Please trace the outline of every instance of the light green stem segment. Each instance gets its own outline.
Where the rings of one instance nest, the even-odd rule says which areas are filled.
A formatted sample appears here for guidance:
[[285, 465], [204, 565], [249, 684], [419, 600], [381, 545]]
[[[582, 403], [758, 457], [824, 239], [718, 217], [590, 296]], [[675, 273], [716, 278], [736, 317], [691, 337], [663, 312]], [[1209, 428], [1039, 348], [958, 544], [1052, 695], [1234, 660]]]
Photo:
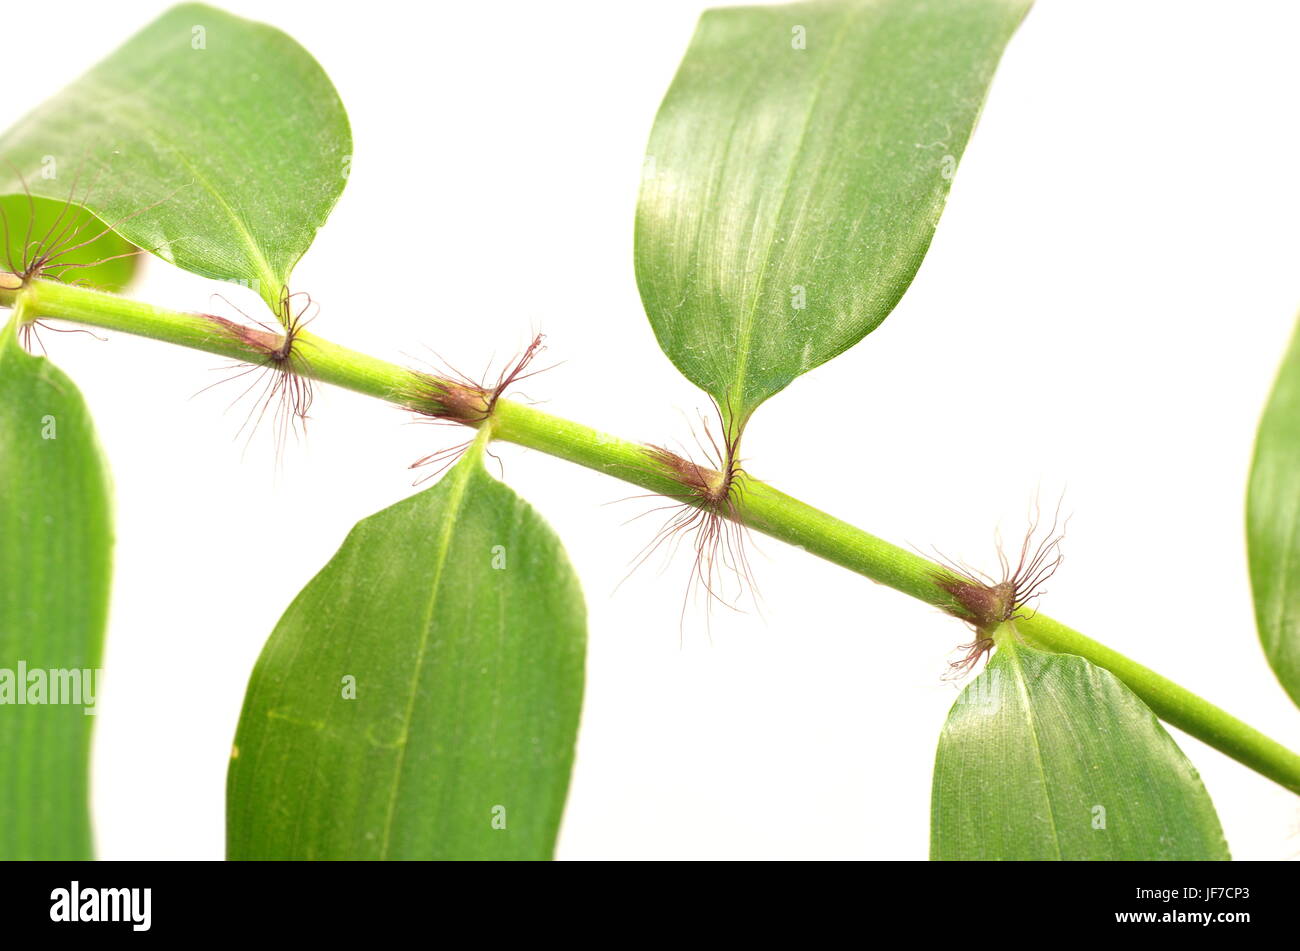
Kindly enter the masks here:
[[[1149, 705], [1158, 716], [1289, 789], [1300, 794], [1300, 756], [1221, 709], [1140, 664], [1040, 613], [1016, 624], [1024, 640], [1042, 649], [1079, 655], [1112, 672]], [[887, 542], [742, 474], [735, 501], [738, 517], [748, 526], [947, 611], [961, 611], [937, 582], [947, 571], [933, 562]], [[9, 306], [22, 294], [26, 319], [55, 318], [131, 333], [240, 360], [260, 360], [264, 356], [240, 341], [212, 317], [165, 310], [97, 291], [38, 280], [23, 291], [0, 290], [0, 303]], [[502, 398], [494, 409], [491, 437], [528, 447], [627, 481], [657, 493], [680, 496], [683, 487], [642, 446]], [[344, 348], [310, 334], [301, 334], [293, 347], [301, 369], [314, 379], [381, 399], [415, 411], [430, 409], [430, 376]]]

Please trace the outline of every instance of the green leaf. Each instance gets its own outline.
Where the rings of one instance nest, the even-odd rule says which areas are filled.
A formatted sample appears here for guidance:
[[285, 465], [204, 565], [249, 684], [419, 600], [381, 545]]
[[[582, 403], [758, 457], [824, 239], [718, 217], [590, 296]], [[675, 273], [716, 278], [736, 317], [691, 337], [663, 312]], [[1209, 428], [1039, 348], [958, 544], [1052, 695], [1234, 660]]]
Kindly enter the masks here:
[[577, 580], [558, 539], [535, 511], [482, 469], [480, 441], [437, 485], [359, 522], [330, 563], [306, 587], [280, 620], [253, 672], [232, 753], [228, 785], [228, 856], [233, 859], [546, 859], [552, 856], [570, 776], [584, 681], [585, 610]]
[[642, 298], [660, 346], [685, 376], [712, 396], [727, 416], [743, 423], [755, 407], [800, 375], [851, 347], [880, 323], [906, 291], [929, 245], [957, 162], [972, 131], [1001, 52], [1029, 6], [1029, 0], [877, 0], [869, 2], [828, 1], [793, 5], [707, 10], [658, 114], [649, 141], [635, 228], [636, 273]]
[[0, 748], [3, 752], [0, 786], [0, 859], [91, 859], [93, 851], [89, 797], [89, 761], [94, 702], [106, 623], [111, 571], [112, 525], [107, 471], [84, 401], [70, 379], [43, 358], [30, 357], [15, 341], [15, 321], [0, 331], [0, 547]]
[[0, 196], [0, 221], [4, 230], [0, 235], [0, 269], [15, 272], [24, 272], [26, 263], [38, 256], [48, 258], [46, 277], [85, 284], [105, 291], [116, 292], [125, 288], [135, 273], [138, 257], [133, 246], [80, 206], [24, 195]]
[[195, 3], [171, 9], [97, 66], [0, 136], [0, 156], [18, 171], [0, 167], [0, 193], [22, 193], [21, 172], [33, 193], [60, 201], [73, 197], [133, 243], [189, 271], [254, 287], [274, 309], [295, 264], [309, 246], [342, 191], [350, 164], [351, 136], [345, 111], [332, 84], [312, 57], [283, 32]]
[[1258, 432], [1247, 498], [1247, 537], [1250, 572], [1258, 632], [1266, 654], [1274, 672], [1293, 701], [1300, 705], [1300, 326], [1299, 322], [1262, 417]]
[[1016, 643], [1013, 634], [1003, 640], [984, 672], [964, 689], [951, 711], [940, 738], [933, 780], [931, 812], [931, 858], [939, 860], [1016, 859], [1227, 860], [1229, 856], [1215, 810], [1198, 774], [1149, 709], [1113, 675], [1077, 656], [1039, 652]]

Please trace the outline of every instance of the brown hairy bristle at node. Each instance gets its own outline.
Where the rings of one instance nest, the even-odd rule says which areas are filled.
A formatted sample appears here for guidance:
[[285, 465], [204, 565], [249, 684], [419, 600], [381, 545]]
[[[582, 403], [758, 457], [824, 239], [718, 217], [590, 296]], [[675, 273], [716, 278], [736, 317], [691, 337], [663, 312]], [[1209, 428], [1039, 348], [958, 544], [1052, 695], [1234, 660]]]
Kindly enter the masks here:
[[967, 622], [977, 635], [973, 641], [958, 648], [965, 655], [950, 664], [951, 676], [965, 676], [994, 646], [993, 631], [1001, 625], [1033, 616], [1028, 604], [1043, 595], [1042, 585], [1054, 575], [1063, 560], [1061, 545], [1068, 519], [1061, 519], [1062, 498], [1057, 504], [1050, 526], [1041, 532], [1042, 513], [1037, 500], [1014, 567], [1000, 544], [997, 548], [1001, 574], [996, 578], [935, 552], [944, 570], [933, 573], [937, 586], [952, 597], [954, 603], [949, 612]]
[[[688, 536], [694, 553], [681, 609], [681, 626], [684, 631], [686, 611], [694, 596], [702, 594], [708, 606], [717, 603], [737, 612], [746, 592], [757, 602], [757, 593], [747, 550], [748, 532], [741, 513], [744, 481], [739, 452], [739, 428], [724, 424], [721, 440], [715, 439], [707, 418], [701, 416], [705, 439], [697, 439], [707, 464], [701, 464], [683, 454], [654, 444], [646, 447], [650, 469], [668, 474], [683, 491], [658, 494], [674, 501], [646, 512], [636, 518], [668, 509], [671, 513], [661, 528], [634, 559], [628, 576], [662, 550], [667, 563]], [[735, 580], [730, 592], [726, 587], [728, 578]]]
[[304, 329], [319, 313], [319, 305], [305, 292], [288, 293], [287, 287], [281, 294], [277, 315], [282, 327], [276, 327], [254, 320], [221, 295], [215, 295], [247, 319], [249, 324], [242, 324], [214, 314], [201, 314], [250, 352], [250, 361], [221, 368], [238, 371], [198, 392], [203, 392], [216, 386], [251, 376], [251, 381], [230, 404], [231, 408], [253, 393], [253, 403], [235, 438], [246, 437], [246, 448], [262, 421], [269, 413], [272, 417], [277, 461], [282, 461], [284, 448], [290, 436], [304, 437], [315, 389], [309, 374], [309, 364], [297, 343]]
[[[57, 215], [43, 235], [33, 236], [37, 213], [36, 201], [22, 172], [10, 162], [5, 163], [21, 182], [28, 206], [27, 222], [16, 257], [14, 240], [19, 229], [11, 227], [8, 214], [0, 201], [0, 219], [7, 272], [0, 272], [0, 289], [19, 290], [37, 279], [53, 280], [76, 286], [95, 286], [86, 280], [68, 280], [68, 272], [95, 268], [112, 261], [146, 254], [146, 250], [141, 248], [88, 261], [78, 261], [73, 258], [76, 252], [93, 244], [116, 230], [124, 223], [162, 204], [166, 198], [105, 224], [86, 208], [90, 197], [104, 170], [102, 166], [84, 190], [79, 191], [86, 160], [83, 155], [67, 196]], [[104, 340], [86, 329], [55, 328], [42, 320], [35, 319], [25, 323], [21, 329], [22, 344], [31, 352], [35, 346], [46, 352], [37, 329], [66, 333], [85, 333], [99, 340]]]
[[[476, 380], [451, 367], [439, 358], [441, 368], [435, 373], [419, 373], [421, 384], [415, 395], [416, 402], [428, 407], [417, 412], [416, 421], [436, 424], [478, 427], [490, 419], [500, 399], [515, 385], [553, 367], [533, 368], [532, 364], [539, 355], [546, 350], [544, 334], [538, 333], [520, 355], [506, 365], [492, 382], [486, 372], [483, 380]], [[410, 464], [409, 469], [428, 469], [412, 484], [418, 486], [436, 477], [455, 463], [472, 442], [472, 438], [431, 453]]]

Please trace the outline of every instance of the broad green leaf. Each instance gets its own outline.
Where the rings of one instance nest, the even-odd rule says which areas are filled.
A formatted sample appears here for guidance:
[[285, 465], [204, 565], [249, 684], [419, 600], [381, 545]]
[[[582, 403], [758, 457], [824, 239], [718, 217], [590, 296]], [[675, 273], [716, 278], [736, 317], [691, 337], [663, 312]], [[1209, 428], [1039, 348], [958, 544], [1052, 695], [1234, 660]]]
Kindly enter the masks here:
[[1197, 772], [1147, 707], [1113, 675], [1077, 656], [1045, 653], [1015, 643], [1013, 635], [1003, 642], [983, 673], [966, 687], [951, 711], [940, 738], [934, 773], [931, 810], [931, 858], [941, 860], [1016, 859], [1227, 860], [1229, 855], [1215, 810]]
[[31, 357], [18, 346], [12, 321], [0, 333], [0, 750], [0, 859], [88, 859], [94, 857], [88, 794], [90, 743], [106, 619], [111, 570], [112, 528], [107, 470], [85, 405], [73, 382], [44, 358]]
[[1285, 690], [1300, 705], [1300, 328], [1298, 324], [1260, 423], [1248, 491], [1247, 512], [1247, 535], [1250, 571], [1258, 631], [1269, 662]]
[[478, 445], [436, 485], [360, 522], [334, 557], [292, 603], [273, 633], [253, 672], [232, 753], [228, 782], [228, 857], [235, 859], [548, 859], [552, 854], [569, 781], [584, 682], [585, 612], [579, 586], [559, 541], [537, 513], [483, 470]]
[[21, 194], [20, 172], [33, 193], [62, 202], [71, 196], [133, 243], [183, 268], [211, 277], [241, 282], [256, 289], [273, 308], [297, 261], [307, 249], [343, 190], [350, 162], [351, 136], [345, 111], [332, 84], [312, 57], [286, 34], [199, 3], [173, 7], [96, 67], [0, 136], [0, 158], [14, 167], [0, 166], [0, 194]]
[[0, 196], [0, 270], [23, 273], [26, 264], [39, 257], [48, 261], [44, 276], [70, 282], [82, 283], [106, 291], [114, 292], [122, 290], [134, 275], [138, 259], [135, 248], [81, 206], [23, 195]]
[[635, 229], [636, 273], [642, 299], [660, 346], [685, 376], [712, 396], [727, 416], [743, 422], [756, 406], [801, 375], [854, 345], [884, 319], [909, 285], [929, 244], [956, 169], [1003, 49], [1031, 0], [824, 0], [796, 5], [724, 8], [706, 12], [656, 118], [648, 146]]

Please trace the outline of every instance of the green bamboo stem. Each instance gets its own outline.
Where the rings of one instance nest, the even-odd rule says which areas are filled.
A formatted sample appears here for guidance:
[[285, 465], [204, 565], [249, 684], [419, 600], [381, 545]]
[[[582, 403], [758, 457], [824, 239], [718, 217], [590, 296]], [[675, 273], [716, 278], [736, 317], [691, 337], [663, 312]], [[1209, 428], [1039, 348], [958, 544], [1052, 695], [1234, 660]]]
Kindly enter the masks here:
[[[1159, 717], [1294, 792], [1300, 793], [1300, 756], [1212, 704], [1144, 666], [1040, 613], [1016, 623], [1022, 638], [1041, 649], [1079, 655], [1112, 672], [1149, 705]], [[736, 499], [737, 517], [752, 529], [793, 545], [927, 603], [952, 611], [957, 607], [936, 582], [947, 573], [940, 565], [874, 536], [743, 474]], [[260, 360], [265, 356], [227, 332], [218, 320], [202, 315], [170, 311], [102, 292], [45, 281], [35, 281], [22, 291], [0, 290], [0, 303], [11, 307], [21, 294], [26, 319], [59, 319], [134, 334], [239, 360]], [[659, 494], [680, 495], [682, 487], [643, 446], [506, 399], [499, 399], [493, 413], [491, 438], [508, 441], [596, 470]], [[418, 411], [433, 410], [429, 376], [337, 345], [305, 332], [298, 337], [294, 350], [303, 372], [315, 379]]]

